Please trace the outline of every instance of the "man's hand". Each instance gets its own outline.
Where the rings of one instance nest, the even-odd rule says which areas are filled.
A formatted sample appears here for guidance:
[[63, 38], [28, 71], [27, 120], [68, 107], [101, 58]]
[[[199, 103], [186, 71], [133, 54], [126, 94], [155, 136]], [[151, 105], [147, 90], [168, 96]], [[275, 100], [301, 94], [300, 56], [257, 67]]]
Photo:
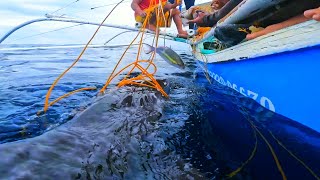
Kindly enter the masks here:
[[196, 23], [197, 25], [201, 25], [203, 22], [203, 18], [204, 18], [206, 14], [204, 12], [200, 11], [198, 12], [197, 13], [197, 17], [194, 19], [187, 22], [190, 23]]
[[143, 17], [146, 17], [146, 12], [140, 9], [138, 9], [135, 11], [139, 16]]
[[135, 12], [138, 16], [145, 17], [146, 17], [146, 12], [142, 10], [141, 9], [139, 6], [139, 2], [140, 4], [142, 0], [132, 0], [131, 7]]

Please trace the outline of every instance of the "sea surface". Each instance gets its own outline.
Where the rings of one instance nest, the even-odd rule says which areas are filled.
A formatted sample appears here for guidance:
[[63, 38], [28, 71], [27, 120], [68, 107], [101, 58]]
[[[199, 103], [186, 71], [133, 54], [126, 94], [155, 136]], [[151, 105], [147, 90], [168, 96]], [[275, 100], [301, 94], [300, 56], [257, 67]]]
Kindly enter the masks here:
[[[170, 98], [166, 98], [154, 90], [131, 86], [117, 89], [116, 84], [126, 75], [122, 72], [111, 84], [104, 95], [99, 95], [98, 91], [104, 84], [126, 47], [111, 47], [89, 48], [77, 65], [62, 78], [52, 91], [50, 101], [73, 90], [85, 87], [97, 87], [98, 90], [79, 92], [56, 103], [44, 114], [38, 116], [36, 113], [43, 110], [46, 93], [54, 81], [77, 57], [82, 49], [76, 47], [32, 49], [34, 45], [11, 45], [4, 48], [30, 47], [31, 49], [0, 50], [0, 179], [286, 179], [320, 179], [320, 134], [294, 121], [269, 111], [253, 101], [207, 77], [197, 65], [190, 52], [174, 46], [173, 49], [181, 56], [187, 67], [182, 70], [171, 66], [160, 58], [156, 57], [157, 72], [155, 77], [163, 86]], [[132, 47], [124, 58], [123, 66], [134, 61], [137, 54], [137, 47]], [[133, 74], [140, 73], [136, 70]]]

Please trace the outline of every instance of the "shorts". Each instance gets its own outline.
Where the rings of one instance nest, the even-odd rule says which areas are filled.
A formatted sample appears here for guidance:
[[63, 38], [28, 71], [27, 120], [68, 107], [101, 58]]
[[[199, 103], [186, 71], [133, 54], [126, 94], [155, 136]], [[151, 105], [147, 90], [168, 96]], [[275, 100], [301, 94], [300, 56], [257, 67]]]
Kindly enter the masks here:
[[[164, 18], [162, 14], [160, 14], [160, 18], [159, 27], [169, 27], [171, 26], [172, 18], [171, 13], [172, 15], [172, 10], [169, 11], [164, 14]], [[145, 17], [142, 17], [138, 15], [136, 16], [135, 17], [136, 22], [144, 23], [143, 22], [145, 21]], [[155, 16], [156, 15], [155, 8], [151, 13], [151, 17]], [[156, 22], [151, 22], [153, 23], [149, 23], [156, 26]]]

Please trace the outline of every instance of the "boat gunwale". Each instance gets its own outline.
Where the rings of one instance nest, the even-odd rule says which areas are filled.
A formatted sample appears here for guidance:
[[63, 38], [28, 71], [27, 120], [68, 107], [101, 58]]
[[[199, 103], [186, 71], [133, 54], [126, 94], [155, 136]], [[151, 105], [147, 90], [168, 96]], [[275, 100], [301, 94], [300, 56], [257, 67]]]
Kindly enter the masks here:
[[[320, 27], [320, 23], [314, 20], [310, 20], [284, 29], [282, 29], [274, 32], [257, 38], [256, 39], [247, 41], [215, 53], [209, 54], [202, 54], [199, 50], [199, 45], [197, 45], [197, 51], [193, 52], [193, 54], [197, 60], [202, 61], [202, 56], [206, 56], [208, 63], [217, 63], [235, 61], [240, 61], [258, 57], [266, 56], [271, 55], [276, 53], [280, 53], [288, 51], [292, 51], [309, 47], [320, 46], [320, 36], [315, 37], [311, 35], [318, 33]], [[298, 29], [308, 35], [304, 37], [304, 34], [299, 34], [299, 39], [305, 40], [300, 42], [293, 45], [291, 41], [283, 44], [281, 40], [287, 40], [292, 39], [297, 40], [296, 36], [285, 37], [269, 40], [272, 38], [281, 37], [281, 35], [290, 35], [290, 33], [297, 33]], [[255, 47], [254, 48], [259, 50], [264, 49], [264, 51], [258, 52], [253, 52], [247, 51], [247, 53], [243, 52], [251, 47]], [[269, 47], [277, 47], [272, 52]], [[289, 49], [287, 45], [292, 45]], [[312, 29], [310, 27], [312, 26], [316, 26]], [[310, 28], [312, 33], [310, 36]], [[248, 55], [241, 55], [241, 53]], [[309, 36], [311, 38], [305, 38]], [[305, 28], [307, 30], [304, 32]]]

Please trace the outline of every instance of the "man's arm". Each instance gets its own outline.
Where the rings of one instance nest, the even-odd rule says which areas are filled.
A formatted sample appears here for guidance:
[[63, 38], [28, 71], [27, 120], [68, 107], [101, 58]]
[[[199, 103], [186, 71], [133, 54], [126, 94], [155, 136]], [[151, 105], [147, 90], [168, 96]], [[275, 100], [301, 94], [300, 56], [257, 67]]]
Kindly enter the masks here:
[[142, 0], [133, 0], [131, 4], [131, 7], [135, 12], [136, 13], [140, 16], [145, 17], [146, 16], [146, 12], [145, 12], [140, 8], [139, 4], [140, 4]]
[[192, 22], [197, 23], [198, 26], [212, 27], [221, 19], [225, 16], [239, 4], [243, 0], [231, 0], [225, 4], [220, 10], [210, 15], [200, 14], [199, 15], [200, 17], [188, 22]]

